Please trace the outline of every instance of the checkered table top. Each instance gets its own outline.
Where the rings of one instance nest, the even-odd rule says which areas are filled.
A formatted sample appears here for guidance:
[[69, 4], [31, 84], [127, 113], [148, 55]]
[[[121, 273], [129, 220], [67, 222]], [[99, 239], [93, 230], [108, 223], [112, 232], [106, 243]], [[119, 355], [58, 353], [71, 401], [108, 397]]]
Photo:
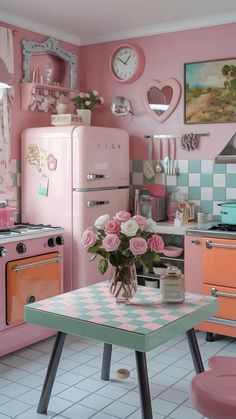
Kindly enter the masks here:
[[56, 296], [25, 306], [25, 317], [26, 321], [57, 329], [64, 332], [97, 338], [101, 340], [126, 346], [131, 347], [139, 342], [143, 350], [158, 336], [172, 333], [171, 329], [178, 331], [180, 326], [184, 332], [217, 311], [217, 299], [194, 294], [186, 293], [185, 303], [179, 304], [163, 304], [160, 300], [160, 293], [158, 289], [139, 286], [137, 294], [130, 305], [117, 304], [109, 292], [108, 282], [102, 282], [97, 284]]

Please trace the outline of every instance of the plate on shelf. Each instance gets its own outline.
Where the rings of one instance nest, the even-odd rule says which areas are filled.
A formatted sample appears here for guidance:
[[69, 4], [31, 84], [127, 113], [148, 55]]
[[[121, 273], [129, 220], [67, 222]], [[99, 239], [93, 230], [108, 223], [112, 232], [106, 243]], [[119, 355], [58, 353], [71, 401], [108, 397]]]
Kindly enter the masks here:
[[183, 248], [178, 247], [174, 246], [168, 246], [164, 247], [164, 248], [162, 252], [165, 256], [172, 257], [179, 257], [183, 252]]

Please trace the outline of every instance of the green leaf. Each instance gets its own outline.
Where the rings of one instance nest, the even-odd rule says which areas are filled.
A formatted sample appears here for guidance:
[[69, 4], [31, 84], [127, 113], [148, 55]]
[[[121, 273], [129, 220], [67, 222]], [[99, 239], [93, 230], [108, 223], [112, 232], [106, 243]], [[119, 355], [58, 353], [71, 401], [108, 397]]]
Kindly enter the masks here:
[[140, 256], [139, 260], [141, 264], [151, 270], [153, 266], [153, 262], [154, 256], [152, 252], [151, 251], [147, 251], [149, 252], [146, 252], [146, 254]]
[[98, 264], [98, 266], [100, 273], [104, 274], [107, 271], [108, 267], [108, 261], [105, 259], [101, 259]]

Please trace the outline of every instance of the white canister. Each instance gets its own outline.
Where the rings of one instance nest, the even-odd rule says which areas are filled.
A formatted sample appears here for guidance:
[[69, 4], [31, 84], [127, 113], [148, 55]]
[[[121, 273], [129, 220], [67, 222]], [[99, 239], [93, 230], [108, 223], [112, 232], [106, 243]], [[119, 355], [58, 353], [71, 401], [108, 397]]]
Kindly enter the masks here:
[[167, 270], [166, 274], [161, 276], [160, 279], [160, 285], [161, 301], [165, 303], [182, 303], [185, 299], [184, 276], [180, 270], [175, 266], [171, 266], [167, 268]]

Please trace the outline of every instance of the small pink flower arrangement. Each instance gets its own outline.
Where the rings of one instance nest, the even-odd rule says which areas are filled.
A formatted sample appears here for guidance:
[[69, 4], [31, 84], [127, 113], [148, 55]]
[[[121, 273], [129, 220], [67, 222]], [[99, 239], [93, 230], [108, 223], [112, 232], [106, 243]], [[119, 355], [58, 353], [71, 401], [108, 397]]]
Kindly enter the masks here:
[[99, 93], [97, 90], [90, 90], [87, 92], [79, 92], [78, 96], [75, 97], [71, 99], [74, 105], [77, 109], [87, 109], [92, 110], [96, 105], [100, 105], [104, 104], [104, 100], [103, 96], [98, 97]]
[[83, 234], [81, 242], [86, 250], [90, 253], [95, 255], [91, 259], [92, 261], [97, 254], [101, 257], [98, 265], [99, 271], [103, 274], [107, 271], [109, 262], [115, 267], [130, 266], [134, 263], [152, 269], [153, 263], [160, 260], [158, 253], [162, 251], [164, 247], [163, 239], [157, 234], [158, 230], [157, 223], [150, 218], [148, 219], [140, 215], [136, 215], [132, 217], [130, 213], [125, 211], [119, 211], [112, 220], [108, 214], [102, 215], [95, 221], [94, 225], [86, 229]]

